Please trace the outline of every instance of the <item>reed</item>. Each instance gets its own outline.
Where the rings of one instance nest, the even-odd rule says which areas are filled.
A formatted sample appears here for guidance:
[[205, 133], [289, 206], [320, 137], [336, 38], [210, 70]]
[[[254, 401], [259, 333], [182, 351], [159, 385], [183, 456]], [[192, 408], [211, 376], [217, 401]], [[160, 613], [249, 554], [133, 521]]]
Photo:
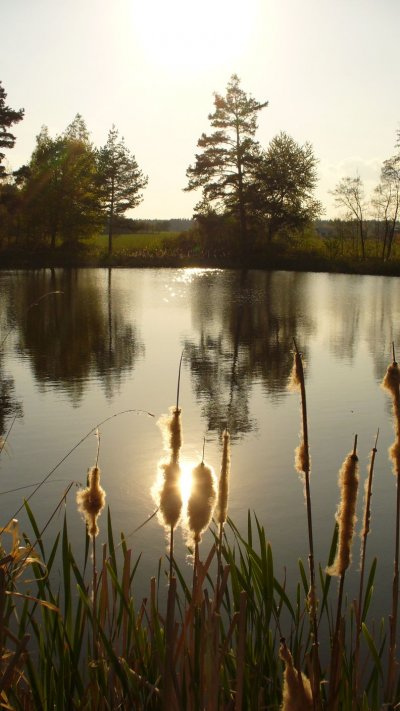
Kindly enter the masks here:
[[354, 703], [353, 705], [356, 709], [359, 702], [359, 690], [360, 686], [359, 663], [360, 643], [362, 628], [363, 599], [365, 575], [367, 542], [367, 538], [370, 531], [371, 509], [372, 488], [375, 460], [377, 452], [377, 446], [379, 434], [378, 428], [374, 446], [372, 449], [369, 463], [368, 476], [365, 482], [364, 493], [364, 501], [363, 524], [361, 534], [360, 577], [358, 601], [355, 605], [356, 627], [356, 638], [354, 656], [353, 683], [354, 689]]
[[400, 533], [400, 369], [396, 361], [394, 343], [392, 344], [393, 360], [386, 372], [382, 385], [391, 398], [392, 402], [393, 416], [395, 435], [395, 440], [389, 451], [389, 456], [392, 462], [393, 472], [396, 479], [396, 512], [394, 569], [392, 589], [392, 610], [389, 619], [389, 632], [390, 636], [387, 680], [385, 697], [387, 702], [392, 702], [395, 687], [397, 672], [397, 638], [399, 591]]
[[229, 482], [230, 478], [231, 459], [230, 448], [230, 436], [229, 432], [226, 428], [223, 433], [223, 444], [221, 468], [218, 486], [218, 494], [216, 508], [216, 521], [219, 529], [217, 553], [218, 566], [217, 571], [217, 579], [215, 597], [216, 610], [219, 610], [220, 598], [220, 588], [221, 578], [223, 574], [222, 565], [222, 550], [224, 525], [226, 523], [228, 512]]
[[304, 372], [302, 358], [294, 339], [294, 360], [289, 383], [289, 387], [293, 390], [299, 390], [301, 398], [302, 425], [301, 440], [295, 452], [295, 468], [303, 476], [306, 503], [309, 552], [309, 566], [310, 582], [307, 596], [309, 605], [313, 640], [312, 656], [313, 668], [312, 680], [313, 688], [313, 699], [314, 709], [319, 711], [321, 707], [320, 673], [319, 647], [317, 613], [317, 602], [315, 572], [314, 549], [310, 479], [310, 460], [306, 395]]
[[[343, 605], [345, 573], [350, 563], [358, 482], [357, 438], [339, 473], [341, 499], [337, 513], [338, 532], [333, 535], [326, 572], [320, 566], [321, 600], [317, 624], [315, 579], [311, 576], [312, 544], [309, 557], [310, 579], [300, 561], [300, 577], [290, 595], [285, 572], [277, 575], [272, 550], [263, 527], [255, 515], [249, 515], [246, 535], [228, 517], [228, 497], [231, 454], [229, 432], [224, 432], [215, 522], [211, 527], [214, 544], [200, 559], [199, 544], [211, 520], [217, 492], [212, 468], [202, 460], [192, 471], [193, 486], [184, 518], [179, 484], [181, 450], [183, 443], [181, 413], [178, 401], [161, 423], [166, 452], [159, 465], [158, 514], [161, 522], [172, 534], [186, 522], [196, 551], [192, 586], [173, 556], [173, 534], [170, 540], [168, 570], [163, 571], [162, 561], [149, 584], [149, 596], [138, 601], [136, 585], [140, 570], [140, 556], [135, 559], [123, 534], [117, 544], [109, 510], [101, 553], [96, 548], [99, 518], [105, 503], [98, 464], [99, 442], [95, 465], [89, 469], [87, 487], [78, 493], [78, 504], [86, 522], [85, 560], [79, 565], [70, 544], [68, 523], [70, 484], [46, 524], [40, 528], [27, 501], [23, 503], [34, 536], [21, 536], [15, 522], [3, 528], [1, 536], [0, 567], [0, 705], [4, 708], [31, 711], [53, 709], [112, 709], [212, 711], [257, 709], [309, 711], [313, 708], [374, 711], [382, 706], [386, 626], [367, 627], [368, 607], [373, 592], [376, 560], [367, 576], [365, 557], [371, 514], [372, 480], [377, 441], [372, 451], [367, 482], [363, 521], [359, 596], [355, 608]], [[302, 435], [295, 459], [311, 503], [309, 485], [310, 463], [304, 381], [300, 354], [296, 348], [294, 378], [302, 397]], [[324, 668], [321, 678], [316, 646], [318, 624], [331, 629], [330, 639], [318, 635], [330, 670], [328, 699]], [[63, 504], [66, 508], [63, 526], [47, 548], [43, 534]], [[91, 585], [85, 582], [86, 559], [93, 548]], [[165, 578], [168, 582], [167, 600], [158, 599]], [[400, 701], [394, 680], [391, 695], [393, 705]], [[391, 398], [396, 391], [392, 368], [389, 379]], [[332, 574], [339, 577], [339, 590], [330, 585]], [[350, 645], [346, 647], [346, 625], [350, 625]], [[6, 536], [11, 536], [11, 545], [5, 546]], [[311, 519], [311, 507], [307, 512], [307, 524]]]
[[336, 621], [332, 646], [329, 687], [329, 710], [337, 709], [338, 699], [340, 676], [339, 668], [340, 664], [339, 652], [342, 635], [342, 608], [345, 574], [350, 564], [351, 558], [351, 549], [356, 518], [355, 513], [359, 477], [358, 472], [357, 441], [357, 435], [355, 435], [353, 451], [348, 454], [339, 472], [340, 501], [336, 516], [339, 529], [338, 547], [336, 556], [333, 564], [327, 568], [327, 575], [339, 577], [339, 587], [337, 603]]

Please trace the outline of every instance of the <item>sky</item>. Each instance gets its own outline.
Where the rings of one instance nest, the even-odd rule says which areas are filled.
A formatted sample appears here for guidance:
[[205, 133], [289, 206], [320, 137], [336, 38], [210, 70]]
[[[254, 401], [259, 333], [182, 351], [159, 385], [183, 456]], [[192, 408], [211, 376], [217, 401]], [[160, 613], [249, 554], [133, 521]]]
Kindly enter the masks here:
[[12, 129], [18, 141], [6, 155], [13, 170], [29, 160], [42, 124], [47, 125], [52, 136], [62, 132], [78, 112], [84, 117], [94, 145], [104, 145], [109, 130], [114, 123], [149, 180], [142, 202], [130, 216], [138, 218], [190, 218], [200, 194], [184, 192], [187, 167], [193, 162], [200, 133], [209, 131], [208, 114], [213, 111], [213, 92], [223, 94], [233, 72], [240, 76], [242, 89], [260, 102], [269, 101], [268, 107], [261, 112], [257, 137], [264, 148], [280, 130], [289, 133], [298, 143], [311, 142], [318, 161], [319, 184], [316, 194], [325, 207], [325, 218], [340, 216], [329, 193], [343, 176], [360, 174], [368, 197], [379, 180], [381, 163], [393, 153], [397, 131], [400, 127], [399, 52], [400, 0], [200, 0], [75, 0], [0, 0], [2, 27], [0, 46], [0, 77], [11, 108], [25, 108], [25, 119]]

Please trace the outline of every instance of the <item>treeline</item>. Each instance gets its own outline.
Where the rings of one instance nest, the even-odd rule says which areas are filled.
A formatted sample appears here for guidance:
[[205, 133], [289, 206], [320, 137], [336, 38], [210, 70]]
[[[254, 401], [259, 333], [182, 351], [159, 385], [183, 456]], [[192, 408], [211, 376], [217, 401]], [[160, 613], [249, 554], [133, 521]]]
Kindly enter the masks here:
[[[80, 240], [92, 234], [107, 224], [109, 253], [111, 254], [115, 220], [141, 202], [148, 179], [139, 168], [136, 160], [113, 125], [104, 146], [97, 148], [90, 141], [88, 129], [81, 115], [77, 114], [62, 134], [52, 137], [44, 125], [39, 134], [29, 163], [10, 174], [0, 165], [0, 246], [5, 243], [54, 247], [61, 245], [71, 248], [79, 244]], [[12, 148], [16, 139], [10, 132], [10, 126], [23, 119], [23, 110], [15, 112], [5, 104], [6, 94], [0, 82], [0, 147]], [[0, 153], [0, 164], [5, 155]]]
[[[194, 220], [136, 220], [125, 217], [125, 213], [140, 204], [148, 180], [113, 125], [105, 145], [99, 148], [92, 145], [84, 119], [78, 114], [62, 134], [52, 137], [45, 125], [40, 132], [29, 163], [9, 174], [1, 164], [4, 154], [0, 153], [0, 247], [9, 245], [74, 249], [86, 238], [96, 232], [108, 234], [108, 252], [111, 256], [114, 233], [192, 231], [181, 240], [182, 247], [210, 257], [258, 260], [259, 253], [270, 254], [276, 243], [284, 247], [289, 244], [310, 252], [310, 240], [331, 259], [342, 257], [356, 259], [377, 258], [385, 262], [396, 256], [396, 242], [399, 231], [400, 181], [400, 130], [397, 134], [394, 154], [383, 162], [379, 184], [368, 199], [360, 176], [344, 176], [331, 192], [341, 215], [341, 220], [325, 221], [325, 227], [320, 229], [323, 207], [315, 197], [317, 181], [317, 161], [310, 143], [299, 144], [283, 130], [264, 148], [256, 138], [258, 117], [269, 103], [256, 100], [242, 89], [238, 76], [232, 75], [224, 94], [214, 94], [214, 111], [208, 115], [211, 130], [199, 137], [194, 163], [188, 167], [186, 191], [201, 191], [201, 198], [195, 208]], [[24, 110], [15, 111], [5, 104], [6, 95], [0, 83], [0, 147], [13, 148], [15, 138], [9, 128], [23, 119]]]
[[[194, 220], [181, 218], [161, 219], [136, 219], [120, 216], [115, 218], [114, 223], [114, 234], [144, 233], [177, 232], [182, 232], [191, 229], [196, 225]], [[105, 232], [109, 229], [106, 224], [103, 231]]]

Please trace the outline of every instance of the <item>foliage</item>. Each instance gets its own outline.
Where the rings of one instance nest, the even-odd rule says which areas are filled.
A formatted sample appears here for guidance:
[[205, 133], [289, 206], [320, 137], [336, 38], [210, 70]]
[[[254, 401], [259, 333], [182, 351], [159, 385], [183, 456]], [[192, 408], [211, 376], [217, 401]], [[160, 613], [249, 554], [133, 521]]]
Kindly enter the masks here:
[[54, 248], [58, 240], [64, 243], [74, 243], [80, 238], [93, 232], [94, 227], [101, 222], [101, 209], [96, 186], [97, 168], [95, 152], [89, 142], [87, 130], [82, 118], [79, 114], [62, 135], [51, 138], [47, 128], [43, 127], [36, 140], [36, 146], [29, 165], [29, 171], [22, 188], [26, 226], [30, 238], [49, 243]]
[[262, 225], [267, 231], [268, 242], [279, 232], [283, 230], [290, 232], [301, 230], [314, 220], [322, 210], [322, 206], [315, 198], [313, 194], [317, 183], [316, 160], [312, 147], [308, 142], [301, 147], [287, 134], [282, 132], [273, 138], [257, 165], [253, 187], [254, 193], [254, 211]]
[[196, 209], [200, 214], [213, 208], [218, 212], [226, 212], [235, 216], [240, 225], [240, 234], [243, 245], [248, 235], [248, 191], [254, 169], [260, 154], [260, 147], [254, 137], [257, 129], [257, 119], [259, 113], [269, 102], [260, 103], [241, 90], [239, 77], [234, 74], [228, 83], [225, 96], [215, 93], [214, 98], [215, 111], [208, 117], [214, 131], [208, 135], [203, 133], [198, 142], [201, 153], [196, 154], [196, 163], [187, 170], [188, 184], [186, 190], [202, 189], [203, 198]]
[[101, 204], [107, 215], [109, 231], [109, 238], [108, 253], [112, 253], [112, 240], [114, 229], [114, 220], [116, 216], [122, 215], [129, 209], [136, 207], [144, 199], [141, 191], [147, 186], [148, 178], [141, 171], [134, 156], [129, 151], [124, 142], [123, 138], [118, 141], [118, 130], [113, 126], [109, 132], [107, 142], [97, 153], [98, 169], [97, 179]]
[[[0, 80], [0, 148], [12, 149], [14, 145], [16, 138], [9, 130], [13, 124], [15, 124], [22, 120], [24, 115], [24, 109], [15, 110], [6, 105], [6, 101], [7, 95]], [[1, 165], [1, 163], [5, 156], [1, 151], [0, 154], [0, 178], [4, 178], [6, 173], [4, 166]]]

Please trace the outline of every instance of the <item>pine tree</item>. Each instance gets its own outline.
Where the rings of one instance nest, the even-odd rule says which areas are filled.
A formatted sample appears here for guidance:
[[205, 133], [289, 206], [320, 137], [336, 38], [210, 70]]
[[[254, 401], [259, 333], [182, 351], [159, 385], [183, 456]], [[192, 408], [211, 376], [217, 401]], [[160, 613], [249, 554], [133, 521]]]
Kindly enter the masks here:
[[189, 191], [201, 188], [203, 192], [203, 201], [196, 207], [201, 211], [206, 206], [215, 206], [217, 210], [233, 214], [239, 221], [243, 253], [246, 248], [248, 214], [247, 191], [251, 177], [260, 155], [259, 143], [254, 138], [257, 128], [257, 119], [259, 113], [269, 102], [260, 103], [241, 90], [239, 77], [234, 73], [228, 83], [225, 97], [216, 93], [214, 97], [215, 111], [207, 117], [215, 131], [208, 135], [203, 133], [197, 144], [202, 152], [196, 155], [195, 164], [187, 169], [188, 184], [185, 190]]
[[140, 170], [135, 158], [126, 147], [123, 137], [119, 141], [119, 133], [114, 124], [108, 134], [107, 143], [98, 151], [98, 173], [100, 197], [102, 205], [108, 217], [108, 253], [112, 254], [112, 242], [115, 216], [121, 215], [129, 209], [136, 207], [144, 199], [141, 191], [147, 186], [148, 178]]
[[[8, 149], [13, 148], [16, 140], [16, 138], [8, 129], [14, 124], [22, 120], [24, 115], [24, 109], [20, 109], [17, 111], [12, 109], [5, 103], [7, 95], [0, 80], [0, 148], [4, 148]], [[6, 155], [0, 151], [0, 178], [5, 175], [5, 168], [1, 164], [1, 162]]]

